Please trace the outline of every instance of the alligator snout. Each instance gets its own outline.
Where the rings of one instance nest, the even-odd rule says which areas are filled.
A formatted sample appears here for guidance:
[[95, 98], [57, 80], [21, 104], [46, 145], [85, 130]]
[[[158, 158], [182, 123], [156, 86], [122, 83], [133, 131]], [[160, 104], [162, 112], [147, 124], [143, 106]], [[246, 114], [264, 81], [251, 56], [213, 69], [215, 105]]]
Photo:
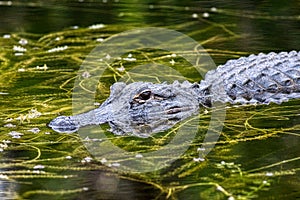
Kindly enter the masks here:
[[80, 128], [80, 124], [71, 116], [59, 116], [51, 121], [48, 125], [48, 127], [52, 128], [55, 131], [61, 133], [71, 133], [75, 132]]

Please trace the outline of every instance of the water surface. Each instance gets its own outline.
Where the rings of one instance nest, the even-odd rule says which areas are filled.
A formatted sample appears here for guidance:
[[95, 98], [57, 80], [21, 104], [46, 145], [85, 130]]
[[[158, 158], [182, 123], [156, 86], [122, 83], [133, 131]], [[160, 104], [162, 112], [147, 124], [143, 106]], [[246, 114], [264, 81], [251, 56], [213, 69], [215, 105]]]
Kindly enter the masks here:
[[[197, 136], [186, 152], [170, 166], [160, 170], [148, 173], [124, 173], [119, 171], [117, 166], [109, 167], [93, 157], [84, 144], [90, 140], [85, 141], [77, 134], [60, 134], [54, 132], [45, 125], [59, 114], [72, 115], [72, 92], [79, 67], [93, 48], [104, 40], [123, 31], [144, 27], [162, 27], [172, 29], [188, 35], [203, 45], [217, 64], [221, 64], [230, 59], [261, 52], [299, 50], [300, 35], [299, 30], [299, 1], [274, 2], [270, 1], [257, 2], [249, 1], [143, 1], [109, 1], [67, 1], [61, 2], [25, 1], [0, 2], [1, 35], [0, 42], [0, 157], [0, 198], [5, 199], [169, 199], [292, 199], [300, 198], [300, 184], [299, 167], [300, 161], [299, 140], [299, 99], [278, 105], [230, 107], [226, 109], [226, 119], [219, 139], [214, 149], [203, 160], [197, 160], [204, 135], [208, 128], [213, 109], [199, 114], [200, 122], [190, 122], [189, 127], [198, 126]], [[145, 51], [129, 52], [125, 57], [130, 53], [137, 59], [133, 62], [123, 60], [117, 61], [106, 70], [99, 83], [96, 98], [97, 102], [102, 103], [109, 95], [109, 88], [115, 81], [122, 80], [132, 81], [126, 72], [134, 72], [135, 77], [148, 78], [141, 72], [132, 70], [135, 66], [153, 62], [173, 67], [191, 81], [198, 81], [203, 78], [193, 72], [192, 67], [180, 60], [173, 66], [167, 52], [149, 49]], [[164, 145], [177, 134], [176, 129], [160, 133], [149, 139], [141, 139], [129, 136], [117, 137], [106, 131], [108, 125], [103, 125], [101, 130], [113, 144], [125, 150], [137, 153], [155, 151]], [[155, 82], [163, 81], [156, 77], [147, 77]], [[98, 29], [92, 29], [91, 25], [98, 25]], [[177, 76], [169, 76], [173, 81]], [[123, 66], [125, 70], [117, 71]]]

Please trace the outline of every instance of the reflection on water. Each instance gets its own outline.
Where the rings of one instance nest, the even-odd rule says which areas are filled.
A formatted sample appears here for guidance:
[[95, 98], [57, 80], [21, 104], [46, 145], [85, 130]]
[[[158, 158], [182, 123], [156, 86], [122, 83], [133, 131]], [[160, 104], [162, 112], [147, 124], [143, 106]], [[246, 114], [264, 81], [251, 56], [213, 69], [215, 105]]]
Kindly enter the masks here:
[[[71, 98], [77, 71], [86, 56], [95, 46], [114, 34], [137, 27], [154, 26], [169, 28], [185, 33], [201, 43], [205, 47], [218, 65], [229, 59], [258, 52], [299, 50], [299, 2], [275, 2], [232, 1], [158, 1], [131, 3], [120, 0], [90, 1], [45, 2], [33, 1], [0, 1], [1, 36], [0, 41], [0, 140], [1, 161], [0, 166], [0, 199], [163, 199], [167, 198], [182, 199], [249, 199], [253, 198], [292, 199], [299, 198], [300, 177], [299, 172], [300, 157], [299, 152], [299, 100], [290, 101], [281, 105], [233, 107], [226, 110], [227, 117], [220, 138], [213, 151], [203, 160], [199, 159], [200, 148], [209, 123], [212, 110], [204, 110], [200, 117], [199, 132], [194, 142], [182, 157], [163, 170], [142, 174], [120, 173], [116, 164], [110, 167], [102, 164], [108, 160], [96, 160], [84, 146], [77, 134], [58, 134], [47, 128], [46, 124], [59, 114], [71, 114]], [[117, 80], [129, 80], [133, 72], [138, 78], [145, 75], [134, 67], [152, 63], [171, 66], [179, 71], [191, 81], [198, 81], [202, 78], [195, 75], [189, 66], [174, 57], [168, 57], [165, 53], [148, 49], [144, 51], [130, 52], [136, 60], [117, 59], [104, 73], [97, 88], [96, 98], [98, 105], [109, 95], [109, 87]], [[155, 151], [167, 143], [177, 133], [175, 129], [147, 139], [128, 137], [116, 137], [104, 131], [109, 141], [124, 150], [138, 153]], [[103, 142], [86, 137], [83, 142]], [[102, 129], [106, 130], [108, 126], [103, 124]], [[83, 81], [81, 87], [86, 88]]]

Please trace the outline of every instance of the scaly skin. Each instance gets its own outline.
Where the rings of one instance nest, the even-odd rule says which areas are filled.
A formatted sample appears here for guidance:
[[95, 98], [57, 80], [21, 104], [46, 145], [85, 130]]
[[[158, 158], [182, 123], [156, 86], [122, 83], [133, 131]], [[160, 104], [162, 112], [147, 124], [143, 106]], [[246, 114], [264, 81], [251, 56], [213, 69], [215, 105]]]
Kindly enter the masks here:
[[248, 57], [242, 57], [236, 60], [229, 60], [226, 64], [218, 66], [216, 70], [209, 71], [201, 82], [192, 84], [186, 81], [182, 83], [176, 81], [172, 84], [158, 84], [139, 82], [126, 85], [125, 83], [116, 83], [112, 85], [110, 97], [98, 108], [82, 114], [71, 116], [60, 116], [50, 122], [49, 127], [58, 132], [62, 132], [71, 133], [76, 131], [81, 127], [89, 125], [96, 125], [104, 123], [109, 123], [112, 132], [117, 135], [130, 134], [140, 137], [148, 137], [154, 133], [166, 130], [170, 128], [177, 123], [198, 112], [200, 106], [209, 107], [215, 102], [219, 102], [235, 104], [268, 104], [272, 102], [279, 104], [290, 99], [296, 98], [300, 98], [300, 52], [292, 51], [288, 53], [287, 52], [252, 55]]

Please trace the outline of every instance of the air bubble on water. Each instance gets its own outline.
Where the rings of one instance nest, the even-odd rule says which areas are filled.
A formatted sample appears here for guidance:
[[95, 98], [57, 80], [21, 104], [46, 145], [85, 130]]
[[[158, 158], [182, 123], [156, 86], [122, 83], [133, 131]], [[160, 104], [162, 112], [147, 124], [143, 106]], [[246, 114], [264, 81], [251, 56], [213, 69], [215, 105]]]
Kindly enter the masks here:
[[5, 122], [9, 122], [13, 121], [13, 118], [9, 118], [5, 120]]
[[120, 165], [120, 163], [112, 163], [111, 166], [114, 167], [119, 167]]
[[96, 102], [94, 102], [94, 106], [100, 106], [101, 104], [102, 103]]
[[107, 162], [107, 159], [105, 158], [103, 158], [99, 161], [103, 164]]
[[124, 72], [125, 70], [124, 66], [122, 66], [120, 67], [115, 69], [120, 72]]
[[127, 58], [123, 58], [123, 60], [130, 61], [136, 61], [136, 58], [132, 58], [128, 57]]
[[219, 185], [218, 185], [216, 189], [219, 191], [221, 191], [221, 192], [225, 191], [223, 187]]
[[88, 78], [91, 77], [90, 73], [88, 71], [84, 71], [86, 72], [83, 72], [81, 76], [84, 78]]
[[108, 60], [112, 59], [111, 58], [111, 57], [108, 53], [105, 58]]
[[198, 14], [197, 13], [193, 13], [192, 16], [192, 18], [198, 18]]
[[13, 47], [13, 51], [18, 52], [25, 52], [28, 50], [25, 48], [20, 46], [14, 45]]
[[197, 162], [201, 162], [205, 161], [205, 159], [200, 157], [196, 158], [193, 158], [193, 161]]
[[5, 124], [4, 127], [8, 128], [12, 128], [16, 127], [16, 125], [9, 123], [7, 124]]
[[23, 68], [20, 68], [19, 67], [18, 72], [24, 72], [27, 71]]
[[138, 158], [143, 158], [143, 155], [141, 154], [136, 154], [135, 157]]
[[43, 165], [36, 165], [32, 168], [35, 169], [44, 169], [46, 167]]
[[206, 12], [201, 15], [205, 18], [208, 18], [210, 16], [209, 13]]
[[80, 163], [88, 163], [92, 161], [93, 159], [90, 157], [86, 157], [80, 161], [82, 162]]
[[88, 27], [90, 29], [100, 29], [105, 27], [105, 25], [103, 24], [95, 24]]
[[172, 59], [170, 62], [171, 65], [173, 66], [176, 62]]
[[217, 8], [216, 7], [212, 7], [210, 10], [213, 12], [216, 12], [217, 10]]
[[104, 38], [97, 38], [96, 41], [99, 42], [103, 42], [104, 40]]
[[200, 151], [205, 151], [206, 149], [204, 147], [201, 147], [197, 148], [198, 153]]
[[36, 134], [40, 132], [40, 129], [38, 128], [33, 128], [28, 130], [26, 130], [35, 134]]
[[69, 48], [68, 47], [67, 45], [64, 46], [59, 46], [48, 50], [47, 52], [51, 53], [56, 52], [63, 51]]
[[22, 138], [20, 137], [24, 135], [23, 134], [19, 132], [15, 131], [12, 131], [8, 133], [11, 137], [12, 135], [12, 138], [17, 139]]
[[20, 39], [18, 43], [22, 45], [24, 45], [28, 44], [28, 40], [24, 39]]
[[38, 70], [42, 70], [46, 71], [48, 68], [48, 67], [45, 63], [42, 67], [38, 66], [36, 66], [37, 71]]
[[45, 174], [45, 171], [38, 170], [34, 170], [31, 172], [38, 174]]
[[0, 1], [0, 5], [12, 6], [10, 5], [12, 5], [12, 1]]
[[271, 172], [268, 172], [267, 171], [266, 176], [272, 176], [275, 175]]
[[4, 180], [2, 179], [7, 180], [10, 178], [6, 175], [0, 174], [0, 179]]
[[3, 37], [5, 39], [10, 39], [11, 37], [11, 35], [9, 34], [4, 34]]

